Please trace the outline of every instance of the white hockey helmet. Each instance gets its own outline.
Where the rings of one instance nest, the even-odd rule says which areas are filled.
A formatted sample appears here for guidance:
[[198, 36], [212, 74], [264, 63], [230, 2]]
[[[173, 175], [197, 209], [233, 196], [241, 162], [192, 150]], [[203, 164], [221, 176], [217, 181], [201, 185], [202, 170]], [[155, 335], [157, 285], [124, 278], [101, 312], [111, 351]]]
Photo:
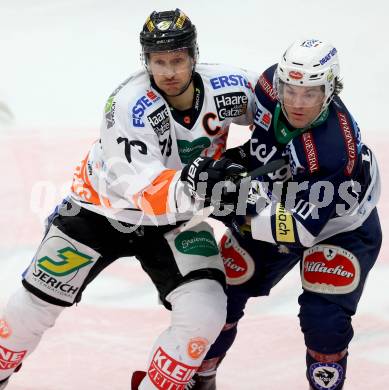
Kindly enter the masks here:
[[300, 40], [295, 42], [286, 50], [278, 64], [274, 77], [274, 87], [278, 94], [279, 99], [282, 104], [282, 83], [298, 86], [324, 86], [324, 90], [325, 96], [321, 113], [328, 107], [334, 95], [336, 80], [340, 74], [340, 70], [337, 52], [336, 48], [332, 44], [315, 39]]

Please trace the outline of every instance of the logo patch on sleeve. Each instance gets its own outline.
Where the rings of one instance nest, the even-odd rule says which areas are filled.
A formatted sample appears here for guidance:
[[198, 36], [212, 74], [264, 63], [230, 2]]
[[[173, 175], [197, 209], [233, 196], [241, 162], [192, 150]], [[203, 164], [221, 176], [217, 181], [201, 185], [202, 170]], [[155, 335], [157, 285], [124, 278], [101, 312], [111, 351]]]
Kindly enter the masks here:
[[255, 111], [254, 122], [255, 124], [261, 127], [267, 131], [269, 130], [271, 124], [272, 116], [271, 112], [264, 107], [259, 101], [257, 97], [255, 97], [256, 113]]
[[275, 229], [276, 231], [276, 240], [279, 242], [283, 242], [294, 243], [295, 241], [294, 229], [293, 218], [292, 216], [285, 208], [281, 203], [278, 203], [276, 209], [275, 223], [276, 223]]
[[242, 284], [251, 278], [255, 269], [254, 261], [247, 251], [242, 248], [229, 230], [223, 235], [223, 236], [220, 242], [220, 251], [223, 261], [227, 279], [227, 284], [232, 285], [237, 285]]
[[316, 389], [321, 390], [334, 390], [343, 378], [344, 372], [342, 366], [336, 363], [325, 363], [317, 362], [319, 363], [312, 364], [309, 369], [310, 375]]
[[355, 290], [359, 284], [360, 276], [360, 266], [357, 258], [350, 252], [340, 247], [329, 245], [318, 245], [309, 249], [304, 252], [302, 269], [301, 273], [302, 283], [303, 287], [307, 290], [319, 293], [330, 294], [346, 294]]

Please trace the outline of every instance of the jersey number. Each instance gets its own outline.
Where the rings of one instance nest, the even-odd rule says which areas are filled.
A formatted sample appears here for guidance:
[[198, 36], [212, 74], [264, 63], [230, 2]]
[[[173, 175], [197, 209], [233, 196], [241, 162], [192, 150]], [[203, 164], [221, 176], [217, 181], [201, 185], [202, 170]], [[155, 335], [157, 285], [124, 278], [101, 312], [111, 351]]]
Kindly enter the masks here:
[[165, 151], [167, 157], [171, 155], [172, 139], [169, 133], [169, 137], [159, 141], [159, 144], [161, 148], [161, 151], [162, 155], [165, 155]]
[[130, 141], [126, 138], [119, 137], [117, 140], [118, 145], [119, 144], [123, 142], [125, 143], [125, 156], [130, 164], [132, 160], [131, 155], [131, 147], [135, 147], [141, 154], [146, 155], [147, 153], [147, 148], [146, 144], [141, 141], [136, 140], [132, 140]]

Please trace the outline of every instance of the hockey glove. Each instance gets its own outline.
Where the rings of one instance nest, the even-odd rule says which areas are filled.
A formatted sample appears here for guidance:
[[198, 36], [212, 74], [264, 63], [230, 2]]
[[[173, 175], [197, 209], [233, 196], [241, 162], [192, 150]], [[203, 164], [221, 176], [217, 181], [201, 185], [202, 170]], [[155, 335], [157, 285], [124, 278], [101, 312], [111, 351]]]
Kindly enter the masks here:
[[223, 154], [223, 157], [231, 160], [234, 162], [244, 166], [247, 167], [249, 166], [250, 150], [250, 141], [247, 141], [245, 144], [235, 147], [227, 149]]
[[257, 180], [251, 180], [250, 186], [248, 195], [246, 203], [247, 207], [246, 216], [254, 216], [260, 213], [271, 201], [270, 199], [271, 195], [270, 191], [268, 191], [268, 184]]
[[181, 180], [186, 182], [188, 191], [193, 198], [197, 200], [205, 201], [205, 205], [213, 204], [214, 201], [217, 204], [231, 203], [238, 197], [232, 190], [225, 191], [226, 186], [235, 180], [241, 174], [245, 172], [245, 169], [242, 165], [234, 163], [232, 160], [224, 158], [217, 160], [207, 157], [198, 157], [184, 167], [181, 174]]

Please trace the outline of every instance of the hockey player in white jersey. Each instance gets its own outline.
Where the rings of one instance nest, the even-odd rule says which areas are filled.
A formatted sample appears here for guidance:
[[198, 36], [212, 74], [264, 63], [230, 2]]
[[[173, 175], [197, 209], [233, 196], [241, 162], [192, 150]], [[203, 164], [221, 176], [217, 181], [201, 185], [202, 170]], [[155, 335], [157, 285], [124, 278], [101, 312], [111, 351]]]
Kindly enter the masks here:
[[[93, 146], [75, 173], [71, 193], [49, 218], [45, 235], [30, 265], [23, 275], [23, 286], [10, 299], [0, 319], [0, 386], [5, 387], [14, 371], [20, 368], [23, 361], [36, 347], [45, 331], [54, 325], [57, 318], [64, 309], [81, 300], [83, 290], [107, 266], [120, 257], [135, 256], [158, 289], [160, 300], [172, 313], [170, 327], [157, 337], [150, 353], [145, 375], [134, 375], [132, 389], [183, 389], [201, 364], [202, 360], [224, 325], [226, 317], [225, 272], [211, 226], [204, 222], [183, 232], [177, 228], [201, 206], [190, 190], [190, 183], [201, 176], [209, 188], [224, 178], [243, 173], [243, 167], [227, 159], [219, 159], [225, 149], [229, 127], [232, 122], [245, 125], [252, 123], [254, 102], [253, 87], [257, 81], [245, 71], [227, 66], [197, 64], [198, 52], [195, 27], [183, 12], [177, 9], [175, 11], [153, 12], [147, 19], [140, 36], [144, 69], [133, 74], [113, 92], [106, 103], [100, 138]], [[206, 191], [202, 199], [209, 199]]]

